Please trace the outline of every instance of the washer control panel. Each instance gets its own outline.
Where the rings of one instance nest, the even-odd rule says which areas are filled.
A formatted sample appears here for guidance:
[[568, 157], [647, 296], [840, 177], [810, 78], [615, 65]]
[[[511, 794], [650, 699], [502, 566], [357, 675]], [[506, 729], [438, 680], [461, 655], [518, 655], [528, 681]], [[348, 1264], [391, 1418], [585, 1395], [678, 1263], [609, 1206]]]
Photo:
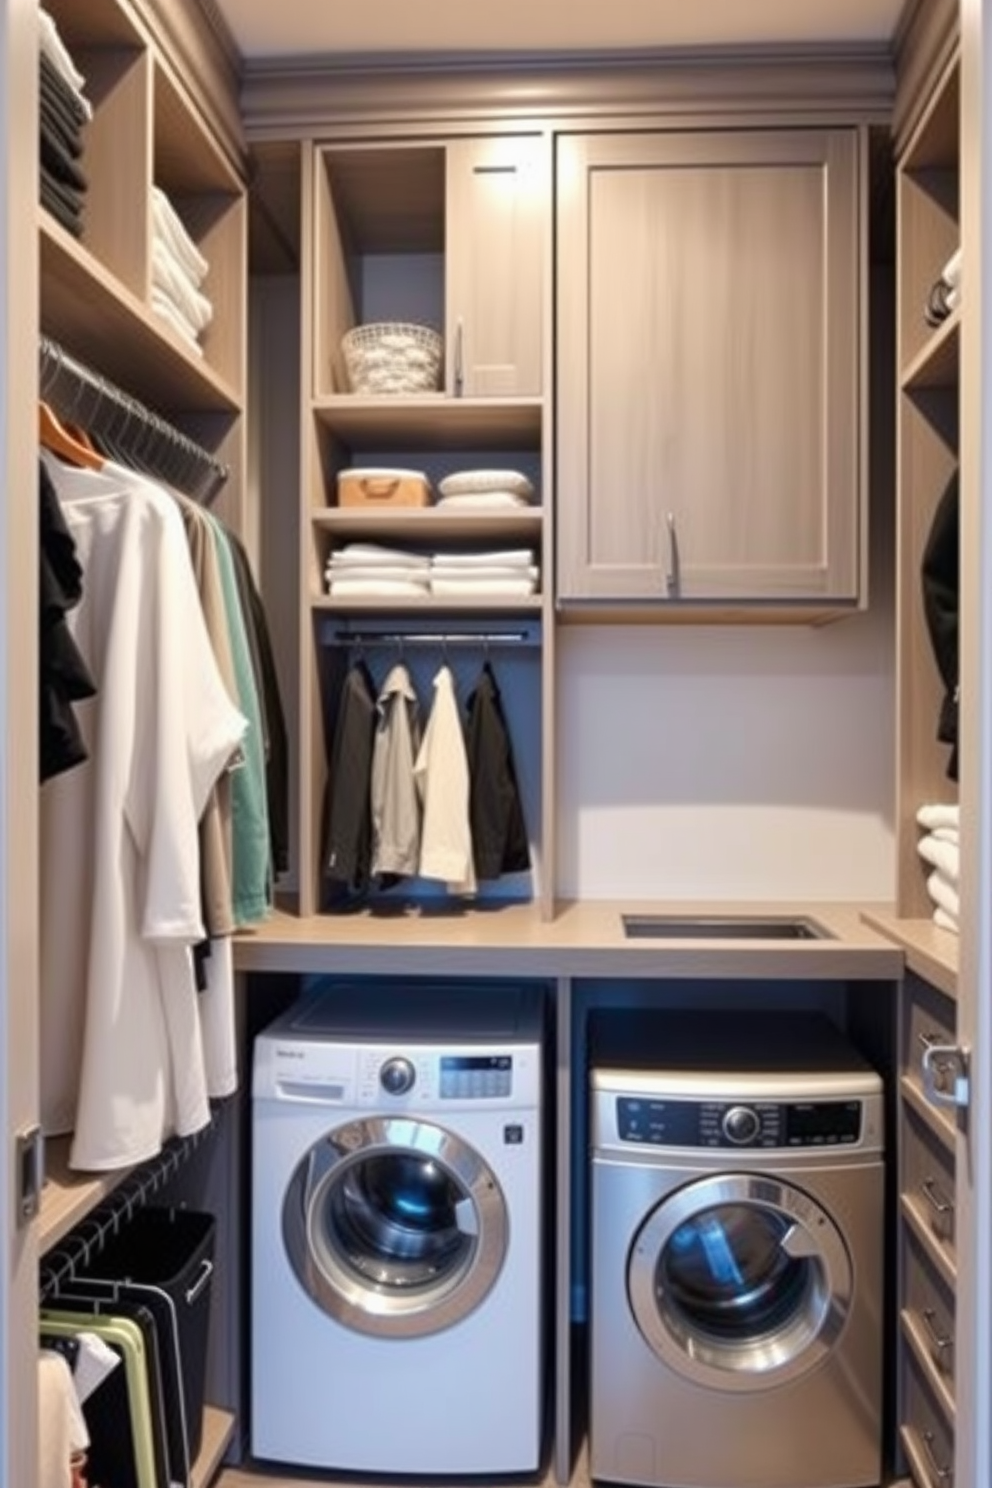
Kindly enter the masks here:
[[645, 1146], [693, 1148], [799, 1148], [857, 1144], [862, 1132], [863, 1101], [857, 1100], [767, 1102], [763, 1101], [690, 1101], [629, 1097], [616, 1097], [617, 1134], [622, 1141]]

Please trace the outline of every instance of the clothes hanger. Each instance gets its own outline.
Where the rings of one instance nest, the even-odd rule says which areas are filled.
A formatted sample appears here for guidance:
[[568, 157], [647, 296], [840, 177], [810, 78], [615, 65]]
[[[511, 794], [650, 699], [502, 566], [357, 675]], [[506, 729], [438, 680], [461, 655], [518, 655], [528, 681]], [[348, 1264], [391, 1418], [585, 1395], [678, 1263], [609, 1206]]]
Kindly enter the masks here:
[[104, 459], [91, 447], [81, 442], [61, 423], [51, 406], [43, 401], [39, 401], [38, 408], [39, 413], [38, 436], [41, 445], [68, 463], [81, 468], [96, 470], [103, 469]]

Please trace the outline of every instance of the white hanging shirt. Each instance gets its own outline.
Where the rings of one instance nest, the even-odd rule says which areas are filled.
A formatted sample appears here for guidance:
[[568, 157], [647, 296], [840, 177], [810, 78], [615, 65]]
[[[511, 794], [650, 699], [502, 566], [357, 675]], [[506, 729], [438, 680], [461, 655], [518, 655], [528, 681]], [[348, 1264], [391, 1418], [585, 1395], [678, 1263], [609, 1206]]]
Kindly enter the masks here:
[[196, 1132], [209, 1121], [202, 1034], [190, 947], [203, 938], [197, 824], [214, 783], [243, 738], [247, 723], [225, 692], [205, 627], [178, 506], [156, 483], [110, 463], [97, 473], [65, 466], [44, 453], [84, 570], [84, 599], [69, 615], [69, 626], [97, 681], [97, 697], [79, 709], [90, 757], [84, 765], [55, 778], [41, 792], [41, 1006], [43, 1123], [50, 1133], [75, 1128], [70, 1163], [83, 1169], [110, 1169], [143, 1161], [158, 1152], [166, 1135]]
[[443, 880], [452, 894], [475, 894], [477, 886], [474, 869], [469, 808], [469, 772], [463, 732], [458, 710], [452, 672], [443, 665], [434, 678], [435, 696], [415, 766], [415, 777], [423, 808], [419, 872], [423, 877]]

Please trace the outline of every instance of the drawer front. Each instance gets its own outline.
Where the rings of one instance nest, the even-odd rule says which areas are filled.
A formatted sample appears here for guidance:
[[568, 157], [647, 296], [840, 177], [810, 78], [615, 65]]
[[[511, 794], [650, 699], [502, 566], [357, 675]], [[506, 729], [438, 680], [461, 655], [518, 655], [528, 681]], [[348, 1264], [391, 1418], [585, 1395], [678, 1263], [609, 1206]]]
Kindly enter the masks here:
[[955, 1242], [955, 1155], [908, 1103], [903, 1103], [901, 1190], [925, 1224], [951, 1265], [956, 1265]]
[[902, 1436], [916, 1488], [954, 1488], [954, 1433], [925, 1377], [922, 1369], [910, 1350], [906, 1350]]
[[935, 1369], [951, 1389], [953, 1385], [955, 1357], [954, 1337], [955, 1331], [955, 1298], [919, 1240], [905, 1224], [902, 1228], [903, 1242], [903, 1306], [918, 1339], [924, 1344]]
[[[923, 1090], [921, 1059], [927, 1047], [935, 1044], [956, 1045], [956, 1008], [951, 1000], [918, 977], [910, 975], [906, 982], [906, 999], [903, 1008], [902, 1068], [917, 1089]], [[935, 1066], [937, 1089], [949, 1094], [953, 1092], [954, 1068], [949, 1062], [942, 1067], [938, 1061]]]

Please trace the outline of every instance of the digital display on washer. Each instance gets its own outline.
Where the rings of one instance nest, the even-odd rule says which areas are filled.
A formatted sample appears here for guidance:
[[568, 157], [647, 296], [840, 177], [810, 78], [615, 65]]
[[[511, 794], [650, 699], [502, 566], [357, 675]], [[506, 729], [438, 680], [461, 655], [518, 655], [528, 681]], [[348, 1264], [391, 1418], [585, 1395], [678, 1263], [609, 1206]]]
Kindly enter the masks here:
[[487, 1055], [443, 1055], [440, 1060], [439, 1094], [441, 1098], [497, 1098], [510, 1096], [512, 1092], [512, 1056], [500, 1054]]
[[861, 1130], [862, 1106], [860, 1101], [839, 1102], [791, 1103], [784, 1107], [787, 1145], [796, 1146], [855, 1143], [859, 1138]]

